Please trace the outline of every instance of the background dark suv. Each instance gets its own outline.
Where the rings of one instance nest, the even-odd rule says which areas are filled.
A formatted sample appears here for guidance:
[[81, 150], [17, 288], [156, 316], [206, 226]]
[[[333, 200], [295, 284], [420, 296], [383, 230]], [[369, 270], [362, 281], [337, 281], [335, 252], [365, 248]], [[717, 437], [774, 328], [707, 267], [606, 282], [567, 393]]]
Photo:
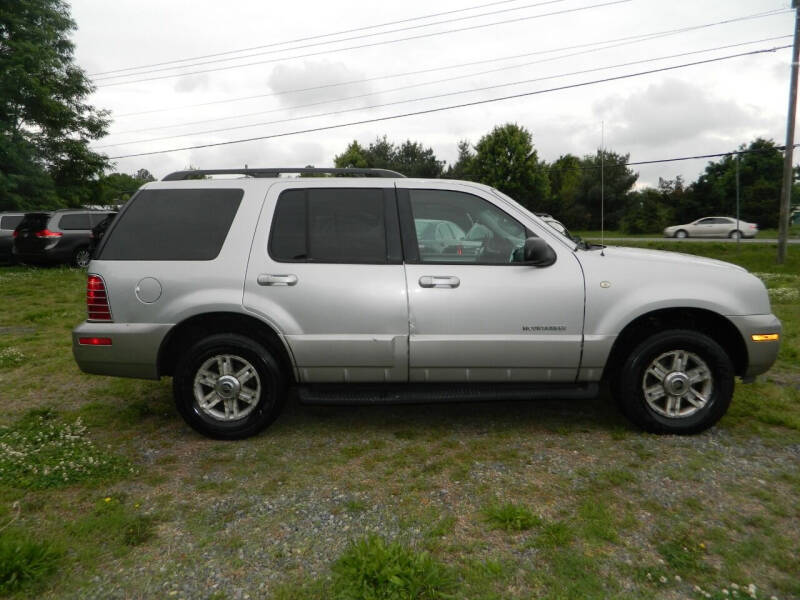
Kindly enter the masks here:
[[91, 259], [90, 245], [92, 229], [109, 215], [109, 211], [99, 211], [66, 209], [49, 212], [37, 212], [27, 213], [14, 232], [13, 255], [17, 261], [31, 263], [60, 263], [83, 267], [87, 267]]

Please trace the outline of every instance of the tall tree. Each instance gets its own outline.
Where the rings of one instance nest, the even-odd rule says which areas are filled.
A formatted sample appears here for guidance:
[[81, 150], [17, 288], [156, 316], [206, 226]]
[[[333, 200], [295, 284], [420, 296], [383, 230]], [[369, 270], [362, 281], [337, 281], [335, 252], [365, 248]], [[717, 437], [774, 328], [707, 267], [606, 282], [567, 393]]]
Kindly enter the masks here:
[[[777, 148], [773, 141], [758, 138], [746, 146], [742, 145], [739, 149], [748, 151], [739, 156], [740, 202], [740, 215], [742, 219], [758, 223], [763, 228], [776, 227], [778, 220], [783, 158], [781, 150]], [[709, 163], [704, 172], [691, 187], [688, 196], [682, 204], [676, 216], [682, 222], [687, 222], [703, 216], [718, 215], [735, 216], [736, 190], [736, 155], [730, 154], [725, 156], [718, 161]]]
[[467, 180], [474, 180], [473, 169], [473, 165], [475, 154], [468, 140], [460, 140], [457, 145], [458, 149], [458, 156], [456, 162], [452, 165], [448, 166], [444, 176], [450, 179]]
[[626, 209], [627, 197], [639, 176], [626, 166], [630, 154], [621, 154], [608, 150], [599, 150], [593, 155], [587, 155], [581, 160], [582, 176], [581, 180], [580, 203], [590, 218], [588, 223], [569, 223], [574, 228], [588, 227], [592, 229], [599, 229], [601, 225], [601, 204], [604, 204], [605, 214], [604, 220], [606, 229], [617, 229]]
[[58, 205], [77, 206], [93, 197], [93, 181], [107, 165], [106, 157], [89, 150], [89, 142], [105, 134], [108, 121], [107, 112], [98, 110], [86, 103], [86, 98], [93, 90], [92, 84], [83, 70], [76, 66], [73, 60], [74, 46], [68, 36], [76, 27], [69, 13], [69, 8], [65, 0], [35, 0], [13, 1], [4, 0], [0, 12], [0, 209], [45, 207]]
[[113, 173], [103, 176], [98, 179], [97, 186], [98, 192], [95, 197], [95, 203], [103, 205], [119, 205], [123, 204], [145, 183], [156, 180], [147, 169], [139, 169], [135, 174], [131, 175], [123, 173]]
[[482, 137], [476, 146], [476, 153], [471, 165], [471, 170], [475, 180], [498, 189], [532, 210], [539, 210], [539, 206], [548, 198], [550, 190], [546, 166], [538, 160], [538, 155], [533, 146], [531, 134], [526, 128], [510, 123], [495, 128], [488, 134]]
[[334, 161], [335, 166], [341, 168], [381, 168], [397, 171], [409, 177], [436, 178], [441, 177], [444, 169], [444, 162], [437, 159], [434, 152], [431, 148], [426, 148], [420, 143], [408, 140], [399, 146], [395, 145], [384, 136], [372, 143], [366, 149], [356, 141], [352, 142], [342, 154], [335, 156]]

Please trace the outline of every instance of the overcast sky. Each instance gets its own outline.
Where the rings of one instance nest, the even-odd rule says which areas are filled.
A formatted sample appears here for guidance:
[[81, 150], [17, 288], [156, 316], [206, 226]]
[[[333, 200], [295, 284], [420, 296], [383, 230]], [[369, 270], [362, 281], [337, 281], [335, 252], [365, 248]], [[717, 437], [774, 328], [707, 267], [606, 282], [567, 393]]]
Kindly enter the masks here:
[[[72, 0], [77, 61], [99, 86], [90, 102], [113, 113], [109, 136], [94, 145], [112, 157], [311, 129], [542, 90], [789, 44], [794, 23], [788, 0], [632, 0], [613, 3], [609, 0], [463, 0], [368, 2], [355, 0], [287, 2], [198, 0], [138, 1]], [[730, 151], [760, 135], [784, 143], [791, 49], [783, 50], [452, 110], [258, 141], [115, 160], [117, 170], [130, 173], [145, 167], [158, 177], [190, 165], [202, 168], [330, 165], [353, 139], [365, 145], [384, 134], [392, 141], [415, 140], [433, 148], [439, 158], [453, 163], [461, 138], [475, 143], [495, 126], [512, 121], [530, 129], [539, 157], [551, 161], [566, 153], [582, 155], [594, 152], [601, 144], [601, 126], [604, 122], [605, 146], [637, 161]], [[637, 168], [641, 184], [656, 184], [659, 177], [694, 180], [708, 161], [696, 160]], [[719, 25], [710, 24], [755, 15], [763, 16]], [[180, 70], [173, 64], [151, 65], [185, 59]]]

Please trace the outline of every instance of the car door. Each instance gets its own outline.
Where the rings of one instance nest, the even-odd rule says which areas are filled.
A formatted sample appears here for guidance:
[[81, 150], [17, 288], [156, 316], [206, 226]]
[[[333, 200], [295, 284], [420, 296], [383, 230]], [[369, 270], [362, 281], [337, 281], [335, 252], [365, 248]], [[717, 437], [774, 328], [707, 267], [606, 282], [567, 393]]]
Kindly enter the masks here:
[[715, 234], [715, 218], [704, 218], [696, 221], [690, 226], [690, 236], [703, 237], [713, 237]]
[[[584, 302], [584, 280], [580, 266], [571, 249], [527, 219], [524, 212], [481, 188], [448, 184], [397, 181], [398, 199], [405, 251], [409, 309], [409, 381], [454, 382], [575, 381], [580, 361]], [[424, 219], [450, 221], [466, 233], [464, 243], [450, 245], [440, 253], [421, 248], [416, 239], [415, 221]], [[557, 255], [556, 263], [540, 268], [522, 264], [522, 249], [526, 237], [537, 234], [534, 229], [550, 243]]]
[[346, 188], [319, 181], [274, 183], [269, 189], [258, 225], [247, 270], [243, 301], [244, 307], [271, 323], [284, 336], [295, 362], [299, 380], [303, 382], [406, 382], [408, 369], [408, 314], [405, 279], [394, 188], [390, 181], [381, 185], [371, 181], [353, 180]]

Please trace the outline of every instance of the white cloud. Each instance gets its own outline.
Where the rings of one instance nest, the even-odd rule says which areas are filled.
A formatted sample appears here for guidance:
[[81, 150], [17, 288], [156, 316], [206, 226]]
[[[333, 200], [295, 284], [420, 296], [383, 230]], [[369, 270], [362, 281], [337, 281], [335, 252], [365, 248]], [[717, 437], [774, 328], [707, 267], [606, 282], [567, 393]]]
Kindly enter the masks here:
[[[334, 86], [299, 92], [283, 94], [277, 97], [280, 104], [285, 107], [308, 104], [320, 101], [330, 101], [339, 98], [357, 96], [372, 92], [372, 87], [368, 82], [350, 83], [359, 81], [365, 78], [364, 72], [349, 68], [343, 62], [317, 61], [304, 61], [300, 64], [288, 63], [279, 64], [272, 71], [267, 80], [270, 89], [276, 93], [323, 86]], [[368, 99], [370, 103], [376, 101], [373, 97]], [[335, 85], [349, 83], [346, 87]], [[367, 98], [359, 104], [364, 104]]]

